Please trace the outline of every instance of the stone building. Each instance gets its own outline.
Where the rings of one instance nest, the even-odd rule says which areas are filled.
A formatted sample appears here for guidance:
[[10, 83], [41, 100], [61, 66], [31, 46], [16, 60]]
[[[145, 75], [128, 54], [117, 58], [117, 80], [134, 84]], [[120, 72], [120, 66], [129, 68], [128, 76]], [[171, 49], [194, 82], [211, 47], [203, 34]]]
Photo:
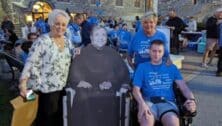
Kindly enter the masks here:
[[174, 8], [177, 12], [180, 17], [184, 17], [191, 16], [195, 17], [198, 22], [200, 22], [204, 21], [207, 17], [211, 16], [216, 9], [222, 7], [222, 0], [159, 0], [158, 5], [158, 10], [159, 14], [165, 16], [170, 8]]
[[222, 6], [222, 0], [0, 0], [3, 8], [4, 12], [8, 14], [12, 17], [14, 23], [19, 24], [23, 24], [27, 21], [31, 20], [35, 21], [38, 17], [42, 17], [46, 18], [48, 14], [52, 9], [57, 8], [67, 10], [72, 14], [79, 13], [88, 13], [90, 12], [95, 15], [102, 16], [110, 16], [121, 17], [126, 20], [134, 20], [135, 15], [143, 15], [144, 12], [148, 10], [152, 10], [156, 12], [161, 15], [167, 15], [168, 8], [173, 8], [177, 10], [179, 16], [185, 17], [186, 16], [192, 16], [196, 17], [199, 21], [203, 20], [205, 17], [211, 15], [214, 10]]
[[[48, 13], [52, 11], [52, 9], [61, 9], [69, 11], [71, 15], [75, 15], [75, 13], [81, 13], [90, 14], [103, 17], [110, 17], [108, 16], [116, 17], [120, 17], [124, 19], [125, 21], [130, 22], [134, 20], [135, 20], [135, 16], [142, 16], [146, 10], [153, 10], [157, 12], [157, 4], [158, 0], [0, 0], [0, 4], [2, 8], [0, 8], [1, 11], [0, 16], [6, 15], [10, 16], [12, 20], [16, 27], [16, 32], [17, 34], [21, 34], [20, 30], [22, 26], [23, 26], [29, 21], [33, 21], [33, 22], [40, 17], [42, 17], [45, 19], [48, 17]], [[1, 20], [3, 18], [0, 18], [0, 22]]]
[[0, 0], [2, 5], [3, 10], [12, 17], [13, 22], [17, 24], [23, 24], [28, 21], [34, 21], [38, 18], [40, 17], [47, 18], [48, 14], [52, 9], [56, 8], [60, 9], [67, 10], [73, 15], [76, 13], [90, 13], [94, 15], [101, 16], [110, 16], [121, 17], [126, 20], [134, 20], [135, 15], [142, 15], [146, 10], [150, 10], [153, 6], [155, 0], [6, 0]]
[[103, 16], [107, 17], [110, 16], [117, 17], [121, 17], [127, 21], [132, 21], [136, 15], [142, 16], [146, 11], [151, 10], [158, 12], [159, 15], [165, 16], [170, 8], [174, 8], [177, 12], [180, 17], [193, 16], [199, 22], [201, 22], [213, 13], [217, 8], [222, 7], [222, 0], [0, 0], [3, 10], [6, 14], [10, 15], [14, 23], [19, 27], [23, 25], [28, 21], [35, 21], [37, 18], [42, 17], [47, 18], [48, 14], [52, 9], [57, 8], [69, 11], [73, 16], [75, 13], [88, 13], [99, 16]]

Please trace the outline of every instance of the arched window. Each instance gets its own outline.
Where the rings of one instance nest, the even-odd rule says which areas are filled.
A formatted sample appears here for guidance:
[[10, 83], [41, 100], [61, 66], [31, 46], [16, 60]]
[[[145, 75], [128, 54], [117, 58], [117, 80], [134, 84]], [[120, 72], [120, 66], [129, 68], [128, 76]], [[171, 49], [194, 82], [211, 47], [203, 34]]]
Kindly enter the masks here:
[[44, 19], [48, 18], [48, 13], [52, 11], [52, 7], [46, 2], [41, 2], [39, 1], [35, 3], [32, 7], [32, 16], [34, 21], [39, 18], [42, 17]]
[[140, 0], [135, 0], [134, 5], [134, 7], [140, 7]]
[[123, 0], [116, 0], [116, 6], [123, 6]]

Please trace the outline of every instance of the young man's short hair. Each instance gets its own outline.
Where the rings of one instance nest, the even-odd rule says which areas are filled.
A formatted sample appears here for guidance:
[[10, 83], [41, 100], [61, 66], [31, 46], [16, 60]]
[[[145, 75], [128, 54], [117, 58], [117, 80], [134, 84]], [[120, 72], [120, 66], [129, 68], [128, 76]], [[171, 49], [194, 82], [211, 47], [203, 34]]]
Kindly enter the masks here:
[[160, 45], [164, 46], [164, 42], [161, 40], [155, 40], [151, 41], [150, 49], [152, 46], [153, 45]]

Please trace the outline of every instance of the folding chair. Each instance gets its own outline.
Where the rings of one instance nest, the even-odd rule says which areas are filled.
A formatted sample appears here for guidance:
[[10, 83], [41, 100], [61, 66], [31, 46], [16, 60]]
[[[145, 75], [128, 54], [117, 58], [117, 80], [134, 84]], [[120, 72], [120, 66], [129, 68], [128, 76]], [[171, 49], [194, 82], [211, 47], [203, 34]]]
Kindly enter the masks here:
[[13, 56], [12, 55], [5, 52], [3, 52], [1, 53], [5, 56], [4, 57], [6, 60], [11, 70], [12, 76], [12, 81], [15, 80], [15, 70], [16, 72], [15, 68], [17, 68], [21, 73], [22, 69], [23, 71], [24, 63]]

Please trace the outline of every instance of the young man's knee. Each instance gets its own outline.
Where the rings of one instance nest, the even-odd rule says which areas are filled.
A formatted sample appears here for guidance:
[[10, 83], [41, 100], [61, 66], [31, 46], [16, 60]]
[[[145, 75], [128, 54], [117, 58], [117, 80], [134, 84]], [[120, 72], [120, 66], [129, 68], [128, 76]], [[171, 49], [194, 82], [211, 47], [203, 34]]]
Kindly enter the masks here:
[[166, 113], [162, 116], [161, 121], [164, 125], [165, 126], [179, 126], [179, 119], [176, 113], [172, 112], [168, 112]]
[[140, 121], [139, 119], [140, 126], [154, 126], [155, 120], [154, 116], [152, 115], [148, 115], [148, 117], [143, 116], [141, 119]]

